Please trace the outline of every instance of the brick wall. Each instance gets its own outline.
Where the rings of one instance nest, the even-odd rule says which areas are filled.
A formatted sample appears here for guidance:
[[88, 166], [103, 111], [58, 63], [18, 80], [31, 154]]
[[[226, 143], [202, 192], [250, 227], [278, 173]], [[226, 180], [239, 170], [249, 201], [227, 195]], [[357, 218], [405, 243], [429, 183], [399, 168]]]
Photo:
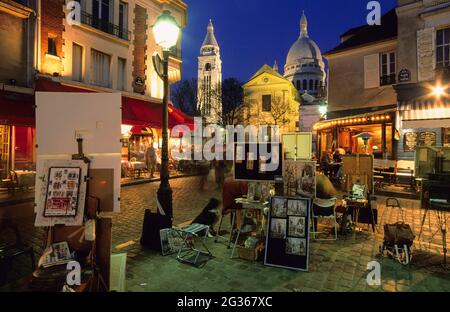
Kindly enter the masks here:
[[[147, 19], [148, 17], [146, 9], [138, 5], [136, 5], [134, 9], [135, 14], [134, 25], [134, 37], [133, 64], [132, 62], [133, 70], [133, 86], [134, 92], [140, 93], [144, 93], [146, 89], [146, 60], [147, 44], [146, 46], [147, 37], [146, 33], [147, 29]], [[144, 82], [143, 86], [136, 85], [134, 82], [139, 76]]]
[[41, 56], [42, 71], [43, 69], [45, 72], [46, 65], [46, 55], [48, 51], [48, 37], [54, 37], [56, 41], [56, 48], [57, 56], [61, 58], [64, 57], [62, 48], [64, 44], [62, 35], [64, 30], [63, 19], [65, 18], [65, 14], [63, 8], [65, 1], [63, 0], [42, 0], [41, 3]]
[[9, 79], [14, 79], [17, 81], [17, 85], [24, 86], [26, 85], [27, 73], [26, 51], [27, 47], [26, 42], [25, 21], [4, 12], [0, 12], [0, 83], [5, 83], [9, 84]]

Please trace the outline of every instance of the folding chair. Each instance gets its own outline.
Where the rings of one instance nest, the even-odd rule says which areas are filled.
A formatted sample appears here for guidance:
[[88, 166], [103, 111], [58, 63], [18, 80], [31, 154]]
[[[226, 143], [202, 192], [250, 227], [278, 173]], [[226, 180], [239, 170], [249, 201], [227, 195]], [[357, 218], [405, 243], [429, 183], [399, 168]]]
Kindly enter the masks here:
[[[209, 257], [213, 257], [212, 253], [209, 250], [206, 245], [206, 241], [208, 236], [209, 230], [209, 226], [200, 224], [193, 224], [185, 228], [179, 229], [175, 229], [178, 234], [183, 241], [183, 245], [180, 249], [177, 256], [177, 260], [181, 262], [190, 264], [197, 265], [200, 255], [205, 255]], [[195, 239], [198, 239], [202, 246], [204, 250], [197, 249], [195, 246]]]
[[[313, 207], [312, 218], [313, 227], [312, 236], [314, 240], [322, 241], [337, 240], [338, 236], [337, 231], [338, 224], [336, 214], [336, 204], [337, 200], [336, 198], [326, 199], [322, 199], [316, 198], [313, 203]], [[325, 219], [330, 221], [334, 227], [334, 238], [326, 239], [317, 239], [315, 234], [320, 234], [324, 232], [318, 232], [315, 225], [315, 220], [320, 218]], [[317, 224], [318, 227], [318, 221]]]

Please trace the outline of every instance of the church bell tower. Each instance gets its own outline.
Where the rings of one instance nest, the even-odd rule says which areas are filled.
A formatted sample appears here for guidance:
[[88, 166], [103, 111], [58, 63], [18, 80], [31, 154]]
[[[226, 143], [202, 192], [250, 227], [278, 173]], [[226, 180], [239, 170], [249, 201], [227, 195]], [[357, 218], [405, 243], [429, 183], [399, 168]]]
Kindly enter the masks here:
[[222, 63], [220, 55], [220, 48], [214, 34], [214, 27], [212, 22], [210, 19], [207, 29], [207, 33], [200, 50], [200, 54], [198, 58], [198, 102], [197, 104], [202, 116], [207, 124], [218, 124], [222, 115], [222, 105], [220, 97], [222, 80]]

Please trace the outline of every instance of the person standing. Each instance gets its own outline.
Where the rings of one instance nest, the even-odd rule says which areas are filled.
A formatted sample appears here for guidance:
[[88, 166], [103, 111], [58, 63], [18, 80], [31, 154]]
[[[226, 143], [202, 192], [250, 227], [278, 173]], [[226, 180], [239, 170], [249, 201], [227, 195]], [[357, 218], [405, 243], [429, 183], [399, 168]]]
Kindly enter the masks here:
[[147, 167], [147, 168], [150, 174], [150, 178], [154, 178], [154, 174], [156, 165], [156, 160], [157, 156], [156, 155], [156, 151], [153, 145], [153, 141], [151, 141], [145, 152], [145, 159]]

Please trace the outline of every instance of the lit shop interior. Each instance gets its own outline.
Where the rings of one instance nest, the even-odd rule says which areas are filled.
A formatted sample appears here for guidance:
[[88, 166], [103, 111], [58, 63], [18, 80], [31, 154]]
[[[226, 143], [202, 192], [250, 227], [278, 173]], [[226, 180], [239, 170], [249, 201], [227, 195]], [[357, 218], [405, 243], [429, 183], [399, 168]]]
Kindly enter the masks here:
[[338, 148], [345, 150], [346, 154], [373, 154], [375, 159], [393, 159], [395, 149], [393, 145], [394, 140], [393, 121], [396, 115], [392, 112], [385, 112], [371, 115], [359, 115], [357, 116], [325, 121], [318, 123], [315, 127], [318, 133], [318, 144], [319, 156], [324, 152], [334, 151]]

